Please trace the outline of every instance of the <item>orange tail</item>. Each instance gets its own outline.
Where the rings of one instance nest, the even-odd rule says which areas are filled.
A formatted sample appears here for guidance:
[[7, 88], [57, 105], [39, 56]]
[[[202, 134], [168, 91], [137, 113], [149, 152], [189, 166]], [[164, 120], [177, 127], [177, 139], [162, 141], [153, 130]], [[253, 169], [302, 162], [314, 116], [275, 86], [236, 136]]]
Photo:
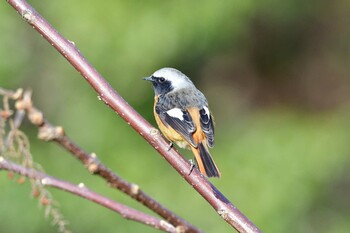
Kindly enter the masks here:
[[212, 158], [208, 150], [207, 146], [202, 143], [199, 143], [197, 148], [195, 148], [191, 146], [191, 149], [195, 156], [196, 161], [198, 165], [199, 169], [201, 173], [208, 177], [219, 177], [222, 175], [221, 174], [215, 163]]

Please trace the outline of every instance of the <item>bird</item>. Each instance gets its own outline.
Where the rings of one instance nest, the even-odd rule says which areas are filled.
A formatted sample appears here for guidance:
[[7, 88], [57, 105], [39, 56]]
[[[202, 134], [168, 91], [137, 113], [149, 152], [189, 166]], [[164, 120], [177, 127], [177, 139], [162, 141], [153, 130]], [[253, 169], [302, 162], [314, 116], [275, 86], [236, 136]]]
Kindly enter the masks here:
[[192, 81], [184, 74], [180, 71], [174, 68], [165, 67], [156, 71], [150, 76], [143, 79], [151, 82], [155, 93], [153, 110], [156, 122], [160, 130], [166, 139], [170, 141], [170, 146], [175, 142], [181, 148], [185, 148], [190, 149], [193, 153], [198, 167], [201, 173], [208, 177], [220, 177], [221, 174], [209, 151], [214, 145], [214, 121], [208, 105], [208, 101], [202, 92], [196, 88]]

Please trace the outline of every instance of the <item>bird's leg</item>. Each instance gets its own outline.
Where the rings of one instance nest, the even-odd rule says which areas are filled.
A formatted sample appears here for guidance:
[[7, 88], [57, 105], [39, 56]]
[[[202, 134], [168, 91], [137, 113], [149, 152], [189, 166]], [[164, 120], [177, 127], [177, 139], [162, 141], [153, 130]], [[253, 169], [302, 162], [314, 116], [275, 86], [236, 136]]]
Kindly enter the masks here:
[[193, 170], [196, 166], [196, 165], [192, 159], [189, 160], [190, 166], [191, 164], [190, 170], [188, 174], [189, 176], [191, 174]]
[[167, 150], [168, 151], [170, 151], [171, 150], [173, 146], [173, 142], [170, 142], [169, 146]]

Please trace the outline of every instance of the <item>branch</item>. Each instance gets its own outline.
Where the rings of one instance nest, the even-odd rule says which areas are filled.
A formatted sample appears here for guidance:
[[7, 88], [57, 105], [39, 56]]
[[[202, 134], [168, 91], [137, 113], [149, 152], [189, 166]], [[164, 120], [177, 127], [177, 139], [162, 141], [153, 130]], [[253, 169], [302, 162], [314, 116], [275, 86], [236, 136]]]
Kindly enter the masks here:
[[92, 153], [88, 153], [71, 140], [64, 132], [62, 127], [53, 126], [48, 120], [44, 118], [43, 113], [34, 106], [28, 90], [23, 93], [23, 98], [16, 101], [16, 108], [20, 111], [24, 111], [28, 112], [28, 117], [31, 123], [39, 128], [39, 139], [46, 141], [54, 141], [72, 154], [77, 159], [83, 163], [90, 173], [99, 175], [107, 181], [110, 185], [110, 186], [118, 189], [147, 207], [176, 227], [179, 232], [196, 233], [201, 232], [201, 231], [163, 206], [155, 200], [142, 191], [137, 184], [132, 184], [123, 179], [99, 161], [96, 154]]
[[161, 136], [159, 132], [134, 110], [107, 82], [80, 53], [73, 43], [63, 37], [32, 7], [25, 0], [7, 0], [10, 5], [17, 10], [20, 15], [67, 59], [82, 75], [97, 92], [101, 100], [115, 111], [157, 150], [178, 172], [189, 184], [193, 186], [198, 193], [203, 196], [221, 217], [238, 231], [243, 232], [256, 233], [261, 231], [246, 217], [215, 187], [204, 177], [196, 169], [189, 175], [190, 166], [186, 160], [174, 149], [168, 151], [168, 142]]
[[175, 227], [167, 222], [154, 217], [116, 202], [101, 195], [90, 190], [83, 185], [82, 184], [76, 185], [67, 182], [37, 171], [33, 169], [26, 168], [17, 164], [9, 162], [2, 157], [0, 157], [0, 170], [6, 170], [40, 181], [42, 185], [44, 185], [52, 187], [66, 191], [94, 202], [107, 208], [119, 214], [124, 218], [138, 222], [164, 231], [173, 233], [177, 232]]

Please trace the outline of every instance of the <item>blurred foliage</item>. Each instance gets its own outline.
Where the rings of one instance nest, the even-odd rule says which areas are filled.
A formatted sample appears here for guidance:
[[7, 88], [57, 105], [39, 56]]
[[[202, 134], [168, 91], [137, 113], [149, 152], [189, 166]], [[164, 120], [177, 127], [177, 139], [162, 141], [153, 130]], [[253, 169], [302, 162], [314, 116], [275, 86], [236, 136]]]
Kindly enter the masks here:
[[[350, 57], [348, 18], [349, 1], [343, 0], [310, 2], [298, 0], [276, 1], [201, 1], [201, 3], [185, 1], [105, 1], [101, 4], [94, 1], [42, 1], [34, 0], [30, 3], [62, 34], [75, 43], [83, 54], [133, 107], [154, 124], [152, 113], [153, 95], [150, 85], [140, 80], [160, 67], [169, 66], [177, 68], [189, 75], [208, 98], [216, 118], [216, 145], [212, 152], [223, 175], [221, 180], [211, 180], [228, 198], [265, 232], [350, 232], [350, 175], [349, 171], [350, 157], [349, 131]], [[123, 177], [138, 184], [148, 193], [172, 210], [206, 232], [227, 232], [232, 231], [192, 188], [188, 186], [148, 144], [108, 108], [98, 100], [95, 93], [80, 75], [9, 6], [4, 1], [0, 11], [0, 85], [5, 88], [27, 87], [32, 89], [35, 105], [43, 111], [52, 123], [64, 126], [68, 135], [87, 150], [96, 152], [102, 161]], [[5, 172], [0, 172], [1, 198], [0, 224], [3, 232], [57, 232], [48, 221], [44, 221], [42, 212], [31, 198], [29, 184], [19, 185], [10, 181]], [[49, 174], [78, 183], [83, 182], [89, 187], [107, 196], [140, 209], [145, 209], [127, 197], [107, 187], [101, 179], [92, 176], [62, 149], [51, 143], [46, 144], [36, 139], [36, 130], [26, 123], [22, 129], [29, 134], [33, 157]], [[74, 232], [157, 232], [147, 227], [128, 221], [97, 205], [57, 190], [51, 191]], [[192, 153], [184, 151], [189, 159]]]

